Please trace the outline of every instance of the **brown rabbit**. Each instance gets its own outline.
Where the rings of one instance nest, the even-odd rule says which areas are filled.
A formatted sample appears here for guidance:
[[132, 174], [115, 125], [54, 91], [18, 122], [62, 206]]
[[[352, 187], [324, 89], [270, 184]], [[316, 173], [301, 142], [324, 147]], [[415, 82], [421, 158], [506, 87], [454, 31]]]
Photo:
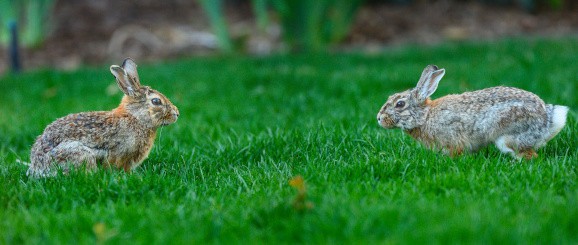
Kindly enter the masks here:
[[393, 128], [398, 127], [430, 148], [437, 148], [451, 155], [456, 155], [466, 151], [473, 151], [492, 142], [504, 153], [508, 153], [518, 158], [524, 157], [529, 158], [536, 157], [535, 149], [543, 146], [561, 131], [566, 122], [568, 107], [558, 105], [546, 104], [536, 95], [530, 92], [515, 88], [505, 87], [494, 87], [481, 90], [444, 96], [435, 100], [429, 98], [436, 90], [439, 82], [445, 73], [445, 69], [440, 69], [436, 66], [430, 65], [425, 68], [417, 85], [414, 89], [391, 95], [387, 101], [380, 110], [377, 116], [378, 123], [385, 128]]
[[157, 128], [174, 123], [179, 115], [178, 109], [161, 93], [146, 86], [141, 86], [136, 65], [133, 60], [127, 58], [120, 67], [113, 64], [110, 69], [124, 95], [119, 106], [111, 111], [86, 112], [69, 115], [58, 119], [46, 127], [42, 135], [37, 138], [31, 150], [30, 163], [27, 175], [35, 178], [55, 175], [55, 165], [61, 165], [66, 172], [68, 163], [78, 167], [85, 163], [87, 169], [91, 170], [95, 169], [98, 163], [107, 166], [111, 165], [123, 169], [127, 172], [140, 165], [148, 155], [153, 145], [156, 135]]

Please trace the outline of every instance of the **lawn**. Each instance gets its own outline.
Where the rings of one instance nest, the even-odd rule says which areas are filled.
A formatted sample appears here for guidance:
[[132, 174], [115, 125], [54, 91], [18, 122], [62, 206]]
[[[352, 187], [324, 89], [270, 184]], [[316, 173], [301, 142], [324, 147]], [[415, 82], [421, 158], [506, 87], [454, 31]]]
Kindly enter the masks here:
[[[69, 113], [112, 109], [119, 103], [121, 96], [106, 65], [69, 72], [43, 70], [0, 78], [0, 244], [139, 243], [292, 243], [509, 243], [574, 244], [578, 242], [578, 185], [577, 180], [578, 38], [553, 39], [518, 39], [487, 43], [448, 43], [430, 47], [410, 46], [393, 48], [369, 55], [356, 52], [344, 54], [282, 55], [267, 57], [206, 57], [167, 62], [145, 63], [139, 66], [141, 81], [166, 94], [180, 110], [181, 116], [175, 124], [161, 129], [149, 158], [133, 173], [100, 168], [94, 175], [76, 171], [70, 175], [38, 180], [28, 179], [25, 174], [26, 167], [16, 160], [29, 161], [29, 150], [34, 140], [50, 122]], [[413, 87], [425, 65], [432, 63], [447, 69], [435, 97], [499, 85], [514, 86], [534, 92], [547, 102], [571, 107], [568, 124], [558, 136], [538, 152], [539, 158], [518, 163], [491, 146], [478, 152], [453, 158], [426, 149], [399, 130], [386, 130], [378, 126], [375, 115], [390, 94]], [[305, 196], [288, 182], [304, 177]]]

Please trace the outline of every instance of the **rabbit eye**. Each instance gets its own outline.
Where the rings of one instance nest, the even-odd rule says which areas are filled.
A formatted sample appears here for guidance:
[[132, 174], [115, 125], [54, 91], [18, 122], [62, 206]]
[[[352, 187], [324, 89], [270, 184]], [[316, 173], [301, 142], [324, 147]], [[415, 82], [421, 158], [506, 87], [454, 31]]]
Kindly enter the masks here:
[[158, 98], [153, 98], [152, 100], [151, 98], [151, 103], [154, 105], [161, 105], [162, 103], [160, 99]]
[[395, 106], [397, 108], [401, 108], [405, 106], [405, 101], [398, 101]]

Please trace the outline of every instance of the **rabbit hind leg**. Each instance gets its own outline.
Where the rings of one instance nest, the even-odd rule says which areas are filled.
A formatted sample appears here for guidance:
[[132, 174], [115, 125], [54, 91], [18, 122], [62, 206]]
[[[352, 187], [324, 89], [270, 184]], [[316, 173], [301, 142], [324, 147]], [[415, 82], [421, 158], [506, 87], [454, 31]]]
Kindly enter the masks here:
[[519, 150], [518, 154], [517, 155], [518, 157], [523, 158], [529, 160], [538, 156], [534, 149], [530, 148], [525, 148], [527, 149], [523, 149]]
[[27, 171], [25, 175], [35, 178], [39, 178], [52, 177], [56, 175], [56, 173], [53, 169], [51, 165], [52, 160], [50, 155], [45, 153], [41, 153], [35, 152], [31, 157], [31, 162]]
[[507, 135], [499, 137], [495, 142], [495, 144], [500, 151], [504, 153], [509, 154], [518, 159], [530, 159], [534, 158], [538, 156], [534, 150], [534, 146], [538, 143], [528, 139], [537, 139], [534, 133], [529, 133], [516, 136]]
[[531, 129], [515, 137], [515, 144], [517, 147], [518, 157], [528, 159], [534, 158], [538, 156], [535, 150], [545, 145], [546, 143], [543, 136], [548, 134], [545, 131], [540, 129]]
[[503, 153], [512, 155], [514, 157], [518, 158], [518, 157], [515, 150], [512, 146], [516, 145], [511, 143], [513, 143], [513, 137], [512, 137], [508, 135], [504, 135], [506, 136], [501, 136], [496, 139], [494, 143], [495, 143], [496, 147]]
[[81, 142], [77, 141], [69, 141], [67, 142], [63, 142], [53, 149], [51, 152], [55, 161], [61, 164], [65, 173], [69, 172], [68, 171], [68, 167], [62, 164], [71, 163], [74, 167], [79, 168], [85, 163], [85, 169], [88, 171], [92, 171], [96, 169], [97, 163], [97, 158], [98, 154], [96, 150], [92, 148], [88, 147]]

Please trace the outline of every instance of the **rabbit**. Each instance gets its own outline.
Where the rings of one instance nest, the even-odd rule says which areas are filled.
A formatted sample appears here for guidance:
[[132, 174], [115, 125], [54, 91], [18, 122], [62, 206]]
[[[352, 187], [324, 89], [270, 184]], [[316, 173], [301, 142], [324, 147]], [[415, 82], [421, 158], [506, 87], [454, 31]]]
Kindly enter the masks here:
[[59, 164], [67, 173], [69, 164], [79, 167], [84, 163], [87, 171], [95, 170], [99, 163], [105, 166], [113, 166], [128, 172], [141, 164], [148, 156], [155, 140], [157, 129], [176, 122], [179, 116], [179, 111], [165, 95], [147, 86], [141, 86], [135, 62], [127, 57], [121, 66], [111, 65], [110, 70], [124, 95], [119, 106], [111, 111], [84, 112], [65, 116], [48, 125], [44, 131], [36, 140], [31, 149], [30, 162], [27, 175], [36, 178], [56, 175], [55, 168]]
[[518, 88], [498, 86], [475, 91], [448, 95], [431, 101], [430, 97], [437, 88], [440, 81], [445, 74], [445, 69], [439, 69], [434, 65], [429, 65], [423, 71], [415, 88], [391, 95], [379, 111], [377, 115], [377, 120], [380, 126], [387, 129], [400, 128], [412, 137], [423, 143], [427, 148], [439, 150], [451, 156], [456, 156], [465, 152], [472, 152], [493, 142], [502, 153], [509, 154], [518, 159], [530, 159], [538, 156], [535, 150], [543, 146], [561, 131], [566, 123], [566, 119], [569, 108], [565, 106], [546, 104], [535, 94]]

